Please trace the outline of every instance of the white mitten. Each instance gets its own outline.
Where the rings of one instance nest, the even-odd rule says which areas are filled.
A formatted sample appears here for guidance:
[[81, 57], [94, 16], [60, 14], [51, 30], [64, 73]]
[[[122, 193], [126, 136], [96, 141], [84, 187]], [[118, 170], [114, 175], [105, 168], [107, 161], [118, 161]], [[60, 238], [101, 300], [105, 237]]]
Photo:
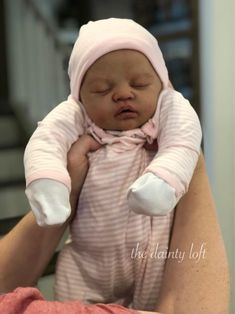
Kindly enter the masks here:
[[129, 206], [132, 210], [138, 214], [141, 214], [151, 216], [166, 215], [173, 210], [177, 203], [176, 192], [174, 188], [151, 172], [147, 172], [136, 180], [129, 188], [127, 197]]
[[71, 212], [70, 201], [69, 203], [70, 194], [68, 188], [62, 183], [58, 181], [50, 179], [38, 179], [29, 184], [25, 192], [37, 222], [39, 226], [44, 226], [61, 224], [65, 222], [69, 216]]

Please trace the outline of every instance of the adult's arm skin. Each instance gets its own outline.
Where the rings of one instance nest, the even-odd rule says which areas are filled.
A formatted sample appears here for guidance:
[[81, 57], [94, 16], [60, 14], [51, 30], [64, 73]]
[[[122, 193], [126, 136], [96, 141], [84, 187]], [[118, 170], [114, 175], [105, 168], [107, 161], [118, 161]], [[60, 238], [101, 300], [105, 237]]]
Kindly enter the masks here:
[[[223, 244], [208, 183], [203, 159], [201, 155], [188, 192], [177, 207], [171, 242], [170, 250], [188, 251], [190, 246], [193, 242], [197, 250], [204, 241], [206, 245], [206, 258], [197, 264], [192, 260], [186, 258], [180, 265], [177, 260], [167, 260], [165, 275], [163, 281], [161, 298], [156, 311], [166, 314], [201, 313], [227, 313], [229, 284], [227, 262]], [[0, 291], [10, 291], [18, 286], [30, 286], [35, 283], [45, 268], [68, 224], [48, 229], [38, 227], [33, 216], [30, 212], [7, 236], [0, 241]], [[70, 174], [72, 178], [71, 204], [73, 209], [76, 207], [77, 197], [84, 180], [88, 166], [87, 162], [86, 153], [97, 148], [85, 139], [84, 143], [78, 147], [74, 146], [69, 155]], [[77, 153], [72, 154], [73, 150]]]
[[[225, 314], [229, 313], [229, 294], [230, 290], [228, 264], [223, 241], [218, 223], [216, 212], [206, 172], [205, 164], [202, 154], [198, 162], [189, 190], [179, 203], [176, 210], [170, 246], [170, 251], [175, 252], [177, 249], [182, 252], [186, 252], [183, 262], [179, 264], [179, 259], [168, 259], [166, 264], [160, 300], [156, 310], [165, 314]], [[189, 254], [193, 244], [193, 251], [201, 252], [201, 256], [197, 263]]]
[[[60, 226], [49, 227], [47, 228], [38, 226], [32, 213], [30, 211], [9, 233], [0, 240], [0, 293], [12, 291], [14, 289], [19, 286], [31, 286], [35, 284], [47, 265], [68, 225], [69, 221]], [[88, 161], [86, 157], [87, 152], [96, 150], [100, 145], [88, 136], [82, 136], [80, 140], [73, 145], [68, 154], [68, 170], [70, 174], [72, 183], [72, 187], [70, 199], [72, 210], [74, 213], [76, 207], [78, 196], [84, 181], [88, 168]]]

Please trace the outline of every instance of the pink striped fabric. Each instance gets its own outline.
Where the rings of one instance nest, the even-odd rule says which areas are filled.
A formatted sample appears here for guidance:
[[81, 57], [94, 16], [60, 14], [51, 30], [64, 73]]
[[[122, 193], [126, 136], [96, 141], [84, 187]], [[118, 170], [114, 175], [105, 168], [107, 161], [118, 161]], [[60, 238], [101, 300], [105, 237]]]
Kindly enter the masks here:
[[158, 121], [158, 145], [159, 150], [154, 159], [145, 170], [145, 172], [152, 172], [175, 188], [177, 197], [178, 199], [187, 192], [198, 158], [200, 151], [200, 147], [202, 135], [199, 119], [188, 101], [178, 92], [172, 90], [170, 91], [163, 91], [161, 95], [162, 99], [159, 100], [158, 108], [159, 112]]
[[82, 104], [78, 105], [73, 99], [69, 97], [68, 101], [63, 102], [50, 112], [44, 120], [38, 124], [38, 127], [32, 136], [26, 148], [24, 158], [26, 185], [28, 186], [32, 181], [43, 178], [53, 179], [64, 183], [70, 191], [71, 185], [70, 179], [67, 169], [67, 153], [72, 144], [84, 133], [89, 133], [98, 141], [102, 144], [114, 145], [114, 149], [121, 151], [129, 150], [138, 145], [143, 145], [147, 140], [150, 144], [154, 139], [158, 138], [159, 149], [158, 153], [145, 171], [151, 171], [170, 184], [176, 191], [178, 197], [182, 196], [187, 190], [200, 152], [201, 134], [200, 123], [196, 114], [189, 102], [179, 93], [173, 90], [168, 89], [162, 91], [159, 98], [155, 115], [139, 129], [120, 132], [104, 131], [95, 125], [91, 121], [82, 108]]
[[[86, 303], [117, 303], [137, 309], [153, 310], [158, 299], [165, 263], [173, 214], [157, 217], [151, 217], [135, 214], [127, 205], [126, 195], [129, 186], [145, 171], [150, 171], [157, 174], [175, 187], [178, 195], [185, 193], [195, 167], [200, 149], [201, 134], [199, 121], [193, 109], [180, 93], [170, 90], [163, 90], [160, 95], [154, 116], [139, 129], [119, 132], [105, 131], [94, 125], [80, 106], [70, 98], [58, 106], [41, 122], [30, 140], [25, 153], [25, 164], [27, 185], [35, 179], [46, 178], [58, 180], [70, 187], [70, 181], [66, 166], [67, 153], [72, 143], [83, 133], [89, 133], [104, 145], [97, 151], [89, 155], [90, 163], [89, 171], [80, 196], [77, 214], [71, 226], [71, 239], [61, 252], [57, 267], [55, 291], [58, 300], [70, 300], [78, 299]], [[152, 143], [157, 137], [160, 151], [155, 155], [142, 147], [147, 142]]]
[[60, 255], [57, 266], [55, 290], [57, 299], [61, 301], [71, 299], [78, 299], [88, 303], [116, 303], [136, 309], [154, 310], [160, 290], [165, 261], [164, 253], [168, 249], [169, 235], [173, 213], [167, 216], [153, 217], [135, 214], [127, 205], [126, 194], [129, 186], [143, 171], [153, 157], [153, 153], [148, 152], [140, 145], [135, 148], [122, 153], [114, 150], [112, 145], [107, 145], [90, 155], [90, 168], [82, 191], [80, 195], [77, 214], [71, 226], [71, 241], [65, 246]]

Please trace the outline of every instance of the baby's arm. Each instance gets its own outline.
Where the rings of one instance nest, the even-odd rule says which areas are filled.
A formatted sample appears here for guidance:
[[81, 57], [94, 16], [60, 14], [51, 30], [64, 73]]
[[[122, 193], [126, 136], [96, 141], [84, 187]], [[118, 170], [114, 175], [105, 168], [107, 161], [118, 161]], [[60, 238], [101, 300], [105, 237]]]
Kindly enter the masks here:
[[128, 198], [129, 206], [137, 213], [151, 216], [168, 214], [175, 206], [181, 197], [185, 194], [187, 190], [197, 163], [198, 157], [200, 152], [201, 136], [201, 129], [199, 120], [194, 110], [187, 100], [179, 93], [173, 90], [166, 90], [162, 96], [159, 121], [155, 122], [159, 124], [158, 133], [158, 145], [159, 149], [155, 157], [148, 167], [145, 169], [144, 174], [133, 183], [128, 192]]
[[71, 146], [83, 132], [83, 116], [80, 108], [77, 103], [72, 101], [61, 103], [46, 116], [43, 121], [39, 122], [38, 127], [30, 139], [25, 151], [24, 159], [26, 182], [26, 194], [37, 221], [38, 225], [51, 225], [63, 223], [69, 216], [71, 211], [69, 201], [69, 195], [71, 187], [71, 182], [69, 174], [67, 170], [67, 154]]

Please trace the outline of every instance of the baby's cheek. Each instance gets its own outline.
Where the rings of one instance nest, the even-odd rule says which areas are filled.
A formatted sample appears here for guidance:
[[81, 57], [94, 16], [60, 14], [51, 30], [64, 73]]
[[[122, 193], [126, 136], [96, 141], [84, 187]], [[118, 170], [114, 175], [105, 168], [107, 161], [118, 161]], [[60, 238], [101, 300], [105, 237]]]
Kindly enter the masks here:
[[153, 117], [156, 111], [157, 107], [157, 101], [154, 97], [150, 103], [149, 101], [149, 104], [147, 106], [146, 115], [148, 118], [149, 119]]
[[99, 127], [101, 128], [105, 128], [105, 126], [109, 123], [110, 119], [103, 114], [99, 113], [95, 115], [93, 119], [92, 119], [95, 124]]

